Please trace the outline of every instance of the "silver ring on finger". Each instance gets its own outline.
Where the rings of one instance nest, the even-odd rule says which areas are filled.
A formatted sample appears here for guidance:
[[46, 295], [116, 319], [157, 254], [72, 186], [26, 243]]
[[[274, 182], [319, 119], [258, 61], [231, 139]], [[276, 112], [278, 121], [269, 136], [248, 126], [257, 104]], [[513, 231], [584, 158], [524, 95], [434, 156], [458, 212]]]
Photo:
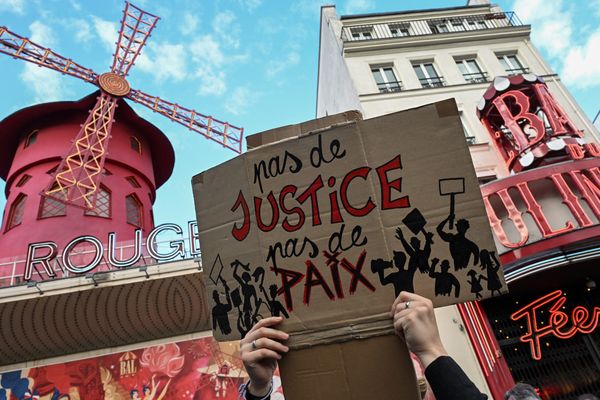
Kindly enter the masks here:
[[405, 304], [405, 309], [409, 309], [410, 307], [410, 301], [407, 301]]
[[251, 344], [252, 348], [252, 350], [256, 350], [258, 347], [257, 348], [256, 340], [253, 340]]

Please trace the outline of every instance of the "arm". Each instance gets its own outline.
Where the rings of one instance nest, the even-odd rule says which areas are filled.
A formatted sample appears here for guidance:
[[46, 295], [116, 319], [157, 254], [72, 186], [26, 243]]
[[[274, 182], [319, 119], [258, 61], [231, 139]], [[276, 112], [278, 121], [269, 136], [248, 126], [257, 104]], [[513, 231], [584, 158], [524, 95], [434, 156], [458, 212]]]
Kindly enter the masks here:
[[430, 270], [429, 271], [429, 275], [431, 278], [435, 278], [436, 276], [435, 270], [436, 266], [439, 261], [439, 259], [437, 258], [433, 258], [431, 264]]
[[455, 288], [455, 297], [459, 298], [460, 288], [460, 284], [456, 277], [452, 276], [453, 284], [453, 285]]
[[444, 232], [444, 230], [443, 230], [446, 223], [450, 218], [450, 216], [444, 220], [438, 225], [436, 230], [437, 230], [439, 236], [445, 241], [449, 241], [452, 239], [452, 235], [448, 233]]
[[269, 317], [261, 320], [255, 324], [245, 337], [240, 342], [240, 354], [246, 370], [251, 380], [247, 384], [240, 388], [240, 392], [246, 400], [253, 400], [268, 399], [272, 390], [272, 380], [273, 374], [277, 365], [277, 360], [280, 360], [283, 354], [288, 352], [289, 348], [280, 342], [287, 340], [289, 335], [279, 330], [274, 327], [284, 320], [280, 317]]
[[472, 243], [471, 252], [473, 253], [474, 259], [474, 265], [478, 265], [479, 263], [479, 250], [478, 246], [474, 243]]
[[[460, 368], [448, 355], [440, 339], [432, 303], [430, 300], [415, 294], [403, 291], [393, 303], [390, 315], [393, 319], [396, 332], [406, 340], [408, 349], [418, 357], [425, 368], [425, 374], [437, 400], [486, 400], [487, 396], [481, 393]], [[406, 307], [408, 301], [409, 308]]]
[[400, 227], [399, 226], [396, 230], [396, 238], [401, 241], [402, 244], [406, 252], [409, 256], [411, 256], [415, 253], [412, 247], [405, 239], [403, 235], [403, 233]]

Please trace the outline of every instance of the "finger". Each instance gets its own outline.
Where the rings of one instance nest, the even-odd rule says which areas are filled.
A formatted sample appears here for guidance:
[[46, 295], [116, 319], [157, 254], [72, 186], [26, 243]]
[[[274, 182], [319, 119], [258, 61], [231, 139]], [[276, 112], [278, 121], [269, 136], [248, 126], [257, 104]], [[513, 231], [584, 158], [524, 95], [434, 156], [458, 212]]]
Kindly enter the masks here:
[[[409, 309], [413, 309], [423, 307], [429, 307], [430, 300], [419, 296], [419, 298], [414, 300], [402, 301], [395, 301], [389, 316], [393, 317], [397, 313], [404, 310]], [[403, 292], [397, 299], [399, 299]], [[407, 308], [407, 303], [408, 305], [409, 308]]]
[[248, 334], [245, 339], [245, 343], [250, 343], [255, 340], [257, 340], [264, 337], [281, 341], [287, 340], [290, 336], [288, 334], [282, 331], [272, 328], [262, 327]]
[[404, 334], [404, 330], [401, 322], [400, 321], [396, 321], [395, 323], [394, 321], [394, 329], [397, 335], [400, 337], [404, 340], [405, 340]]
[[248, 363], [255, 363], [260, 362], [266, 360], [279, 360], [283, 357], [280, 354], [272, 350], [266, 349], [259, 349], [254, 351], [246, 353], [242, 355], [242, 361], [247, 364]]
[[285, 345], [275, 340], [270, 339], [266, 338], [260, 338], [255, 341], [256, 349], [254, 349], [252, 343], [246, 344], [243, 349], [241, 348], [240, 350], [249, 352], [250, 351], [256, 351], [263, 348], [273, 350], [279, 353], [285, 353], [289, 351], [289, 348]]
[[427, 298], [414, 293], [403, 291], [402, 291], [398, 297], [404, 302], [409, 301], [413, 302], [418, 301], [422, 303], [427, 305], [431, 305], [432, 304], [431, 300]]
[[246, 339], [250, 333], [251, 333], [263, 327], [267, 327], [274, 326], [282, 322], [283, 318], [281, 317], [270, 317], [259, 320], [252, 328], [251, 328], [244, 339]]

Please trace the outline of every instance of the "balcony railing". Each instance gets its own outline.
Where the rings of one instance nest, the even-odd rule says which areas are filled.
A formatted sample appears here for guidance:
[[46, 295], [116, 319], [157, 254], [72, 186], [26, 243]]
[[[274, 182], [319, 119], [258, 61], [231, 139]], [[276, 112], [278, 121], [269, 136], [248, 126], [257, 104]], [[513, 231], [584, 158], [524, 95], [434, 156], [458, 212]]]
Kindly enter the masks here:
[[500, 13], [495, 13], [476, 15], [470, 15], [442, 18], [403, 21], [375, 24], [352, 26], [347, 26], [342, 29], [342, 40], [349, 42], [417, 36], [484, 30], [518, 26], [522, 26], [522, 23], [514, 12], [502, 12]]
[[430, 78], [423, 78], [419, 79], [422, 88], [436, 88], [445, 86], [445, 84], [442, 77], [434, 77]]
[[400, 92], [402, 89], [402, 83], [399, 81], [396, 81], [392, 82], [385, 82], [379, 83], [377, 84], [379, 92], [382, 93]]
[[506, 70], [507, 75], [511, 76], [514, 75], [524, 74], [529, 73], [529, 69], [524, 67], [520, 68], [510, 69]]
[[487, 73], [485, 72], [480, 72], [476, 73], [464, 74], [463, 75], [464, 78], [467, 83], [483, 83], [488, 82]]

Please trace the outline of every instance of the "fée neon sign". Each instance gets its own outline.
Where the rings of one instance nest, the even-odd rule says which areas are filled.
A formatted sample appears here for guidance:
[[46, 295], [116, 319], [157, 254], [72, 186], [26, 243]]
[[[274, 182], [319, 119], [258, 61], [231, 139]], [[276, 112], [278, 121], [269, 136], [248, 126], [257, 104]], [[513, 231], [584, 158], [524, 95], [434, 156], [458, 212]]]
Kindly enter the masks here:
[[[526, 318], [527, 328], [527, 333], [519, 338], [521, 341], [530, 344], [532, 357], [536, 360], [541, 360], [542, 356], [540, 342], [542, 338], [549, 335], [553, 335], [560, 339], [568, 339], [572, 337], [577, 333], [589, 334], [597, 328], [600, 318], [600, 307], [594, 307], [591, 311], [582, 306], [576, 306], [569, 315], [561, 310], [566, 301], [566, 298], [561, 290], [558, 290], [541, 297], [512, 314], [511, 319], [516, 321], [522, 318]], [[546, 319], [543, 324], [538, 321], [538, 314], [542, 311], [548, 311]]]

